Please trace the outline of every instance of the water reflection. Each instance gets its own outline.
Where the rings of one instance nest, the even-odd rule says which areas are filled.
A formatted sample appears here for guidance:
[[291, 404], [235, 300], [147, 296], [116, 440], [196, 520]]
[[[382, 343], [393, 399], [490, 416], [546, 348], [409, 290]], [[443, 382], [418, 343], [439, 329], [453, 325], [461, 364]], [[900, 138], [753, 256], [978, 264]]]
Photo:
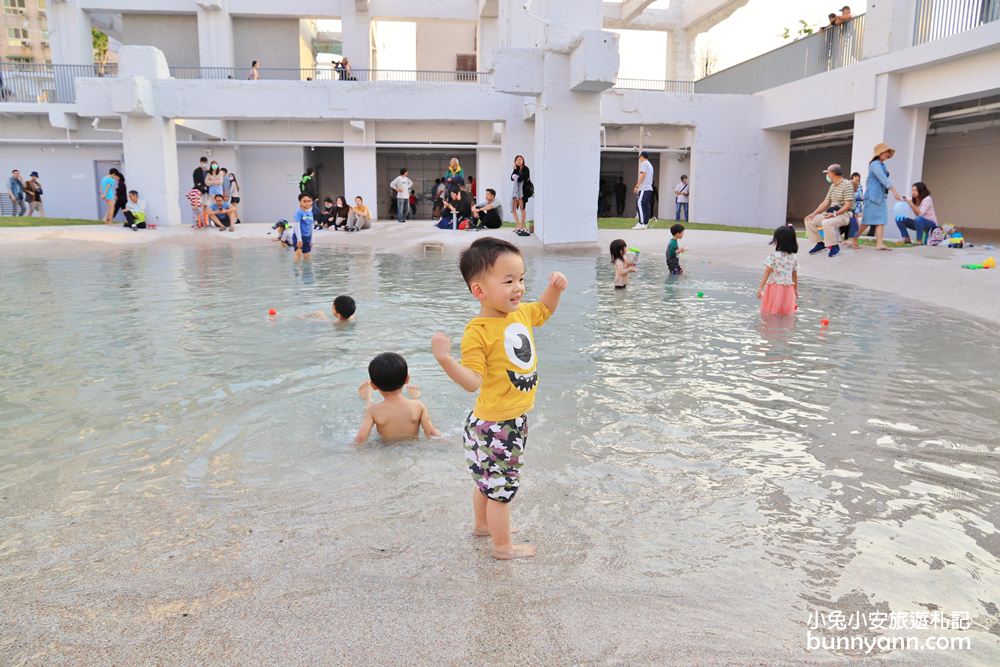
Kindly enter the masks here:
[[[735, 626], [766, 646], [754, 628], [798, 638], [810, 608], [911, 610], [931, 606], [971, 613], [982, 648], [998, 633], [1000, 481], [996, 435], [1000, 419], [1000, 346], [991, 326], [879, 295], [827, 285], [803, 284], [800, 313], [782, 322], [760, 320], [753, 275], [693, 261], [679, 279], [654, 262], [644, 263], [627, 291], [614, 291], [612, 269], [604, 257], [528, 256], [528, 294], [538, 295], [552, 269], [566, 272], [572, 285], [555, 317], [537, 332], [541, 378], [518, 521], [537, 534], [550, 561], [522, 576], [541, 588], [575, 581], [653, 596], [676, 595], [678, 588], [696, 600], [700, 615], [685, 631], [736, 606], [746, 614]], [[6, 582], [49, 582], [55, 591], [73, 588], [64, 563], [79, 562], [88, 581], [101, 582], [128, 561], [149, 574], [171, 556], [187, 563], [239, 561], [251, 530], [325, 545], [340, 557], [380, 572], [466, 576], [465, 565], [423, 561], [422, 534], [441, 523], [426, 513], [446, 496], [465, 510], [467, 485], [456, 440], [471, 399], [443, 376], [429, 352], [429, 338], [441, 329], [457, 340], [476, 308], [452, 258], [330, 251], [297, 265], [280, 249], [226, 245], [0, 257], [0, 279], [9, 288], [0, 308], [0, 372], [0, 482], [8, 509], [0, 572]], [[361, 413], [355, 391], [370, 357], [387, 349], [403, 353], [446, 441], [356, 450], [349, 443]], [[358, 301], [358, 320], [345, 328], [298, 318], [346, 292]], [[285, 562], [268, 571], [273, 578], [297, 564]], [[196, 569], [180, 580], [199, 581]]]

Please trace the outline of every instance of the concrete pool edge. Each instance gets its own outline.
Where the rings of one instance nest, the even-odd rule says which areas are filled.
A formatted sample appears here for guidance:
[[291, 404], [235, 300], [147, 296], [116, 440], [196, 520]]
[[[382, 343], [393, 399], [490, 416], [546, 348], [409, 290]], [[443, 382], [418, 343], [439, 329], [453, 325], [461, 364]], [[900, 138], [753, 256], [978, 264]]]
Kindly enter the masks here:
[[[937, 247], [904, 248], [882, 254], [869, 247], [858, 250], [845, 249], [837, 258], [829, 259], [825, 253], [809, 256], [804, 241], [799, 249], [800, 279], [804, 284], [812, 280], [830, 281], [855, 287], [873, 289], [939, 307], [952, 309], [994, 323], [1000, 323], [1000, 299], [988, 295], [1000, 293], [1000, 270], [962, 270], [962, 264], [979, 263], [999, 251], [980, 247], [959, 250]], [[171, 241], [189, 243], [270, 242], [268, 224], [247, 224], [230, 233], [212, 229], [194, 230], [186, 226], [164, 227], [156, 230], [135, 232], [118, 226], [81, 226], [0, 228], [0, 248], [29, 243], [60, 241], [103, 244], [124, 247]], [[450, 233], [436, 229], [430, 221], [410, 221], [404, 224], [377, 221], [373, 230], [352, 234], [323, 231], [315, 233], [314, 246], [334, 246], [382, 252], [456, 252], [480, 235], [488, 233], [510, 241], [529, 252], [544, 251], [536, 237], [519, 238], [510, 227], [488, 232]], [[767, 236], [741, 232], [688, 230], [682, 244], [688, 248], [681, 261], [698, 274], [715, 264], [759, 271], [769, 250]], [[655, 262], [660, 260], [670, 236], [667, 228], [643, 230], [599, 230], [597, 243], [543, 249], [547, 252], [592, 253], [603, 257], [612, 239], [623, 238]]]

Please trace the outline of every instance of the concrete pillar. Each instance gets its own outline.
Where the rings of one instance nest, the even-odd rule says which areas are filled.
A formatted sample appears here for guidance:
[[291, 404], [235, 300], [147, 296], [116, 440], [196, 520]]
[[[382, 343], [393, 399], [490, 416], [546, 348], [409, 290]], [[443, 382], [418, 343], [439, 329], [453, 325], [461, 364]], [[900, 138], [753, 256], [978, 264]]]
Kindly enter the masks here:
[[[353, 205], [354, 197], [359, 195], [377, 218], [377, 178], [376, 149], [374, 143], [374, 128], [371, 122], [365, 122], [364, 130], [348, 121], [344, 123], [344, 194], [348, 199], [348, 204]], [[370, 145], [362, 146], [353, 146], [365, 142], [366, 138]]]
[[597, 204], [600, 164], [600, 94], [576, 93], [568, 89], [570, 56], [548, 51], [545, 55], [545, 92], [539, 97], [535, 120], [535, 162], [531, 169], [532, 180], [535, 187], [534, 212], [535, 230], [544, 244], [573, 243], [594, 243], [597, 239]]
[[[89, 65], [94, 62], [94, 58], [90, 19], [84, 10], [79, 6], [79, 0], [67, 0], [63, 2], [49, 2], [48, 21], [52, 63], [59, 65]], [[58, 68], [55, 74], [56, 101], [62, 103], [70, 103], [75, 100], [74, 83], [77, 73]]]
[[758, 190], [758, 221], [748, 221], [747, 226], [768, 227], [776, 227], [787, 220], [790, 153], [790, 131], [762, 130], [758, 172], [759, 183]]
[[[504, 220], [512, 220], [511, 204], [513, 189], [513, 183], [510, 179], [514, 161], [517, 155], [522, 155], [529, 168], [533, 172], [535, 165], [534, 157], [535, 141], [535, 119], [525, 120], [519, 117], [516, 108], [508, 114], [508, 118], [516, 118], [516, 120], [508, 120], [504, 125], [503, 141], [500, 159], [501, 171], [498, 195], [502, 199], [504, 206]], [[531, 98], [514, 98], [516, 106], [523, 106], [523, 104], [535, 104], [535, 100]], [[533, 219], [535, 199], [528, 201], [526, 214], [528, 219]]]
[[233, 20], [228, 10], [228, 4], [226, 0], [213, 4], [199, 3], [197, 11], [199, 58], [201, 67], [224, 68], [235, 68], [235, 63]]
[[493, 66], [493, 50], [499, 48], [500, 44], [500, 31], [498, 18], [481, 18], [477, 27], [477, 67], [478, 71], [490, 71]]
[[[502, 140], [502, 123], [480, 123], [478, 144], [485, 146], [494, 144], [497, 148], [478, 148], [476, 158], [477, 197], [479, 201], [485, 201], [485, 190], [492, 187], [497, 193], [497, 198], [504, 206], [503, 211], [505, 218], [510, 212], [510, 204], [503, 201], [503, 179], [509, 180], [509, 173], [504, 168], [503, 157], [499, 142], [494, 142], [494, 138]], [[495, 128], [499, 132], [494, 132]]]
[[910, 47], [912, 44], [917, 0], [868, 0], [864, 30], [863, 57], [865, 59]]
[[679, 27], [669, 31], [667, 53], [668, 61], [666, 79], [673, 81], [690, 81], [694, 79], [694, 38], [688, 31]]
[[342, 4], [342, 45], [343, 55], [348, 58], [353, 70], [367, 70], [371, 68], [372, 59], [371, 48], [371, 20], [369, 12], [358, 12], [356, 4], [353, 0], [345, 0]]
[[[855, 114], [851, 169], [862, 174], [862, 182], [866, 180], [874, 146], [882, 142], [888, 143], [896, 152], [893, 158], [886, 163], [892, 182], [902, 196], [909, 196], [910, 186], [922, 178], [925, 145], [929, 122], [929, 108], [902, 108], [899, 103], [900, 75], [883, 74], [876, 77], [876, 103], [873, 109]], [[895, 226], [890, 224], [886, 229], [886, 236], [899, 236]]]
[[123, 111], [121, 118], [124, 165], [128, 185], [140, 193], [140, 197], [146, 201], [147, 222], [165, 225], [177, 225], [182, 223], [180, 209], [175, 121], [158, 116], [150, 103], [152, 97], [149, 87], [149, 80], [170, 78], [169, 70], [163, 53], [153, 47], [127, 46], [122, 48], [118, 87], [115, 102]]
[[661, 220], [673, 220], [676, 212], [674, 188], [679, 181], [682, 175], [688, 175], [688, 162], [686, 158], [680, 161], [678, 153], [668, 152], [660, 152], [659, 157], [659, 167], [656, 175], [659, 197], [657, 210], [653, 212], [654, 216]]

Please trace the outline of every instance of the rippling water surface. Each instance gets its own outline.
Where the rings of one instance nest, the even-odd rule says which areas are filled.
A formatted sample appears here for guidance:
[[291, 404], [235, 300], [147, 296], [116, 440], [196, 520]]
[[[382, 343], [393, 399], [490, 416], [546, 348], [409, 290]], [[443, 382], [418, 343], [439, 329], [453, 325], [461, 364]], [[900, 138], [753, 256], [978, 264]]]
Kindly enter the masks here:
[[[233, 617], [230, 605], [295, 589], [308, 567], [396, 581], [476, 580], [488, 557], [462, 565], [439, 562], [471, 553], [465, 535], [471, 484], [464, 473], [458, 426], [473, 402], [438, 369], [428, 349], [431, 333], [444, 329], [457, 340], [476, 306], [462, 284], [454, 257], [320, 252], [312, 264], [297, 266], [277, 248], [238, 245], [15, 253], [0, 255], [0, 339], [0, 494], [0, 581], [20, 619], [1, 622], [4, 652], [16, 659], [92, 656], [94, 636], [119, 637], [150, 627], [171, 636], [167, 619], [215, 610]], [[805, 653], [808, 612], [968, 612], [973, 648], [946, 655], [951, 664], [1000, 663], [1000, 472], [1000, 347], [995, 326], [861, 289], [806, 283], [795, 323], [760, 323], [752, 290], [759, 276], [697, 262], [677, 281], [647, 261], [626, 293], [612, 291], [612, 269], [602, 258], [536, 254], [527, 258], [529, 295], [538, 295], [550, 270], [566, 272], [572, 285], [551, 322], [537, 332], [541, 381], [515, 519], [541, 552], [533, 565], [512, 570], [529, 591], [569, 585], [582, 590], [675, 599], [669, 633], [705, 633], [794, 661], [832, 656], [830, 652]], [[372, 356], [387, 349], [402, 353], [444, 440], [355, 449], [350, 443], [363, 409], [355, 391]], [[345, 292], [359, 301], [358, 322], [344, 328], [302, 318]], [[184, 635], [204, 660], [239, 658], [237, 634], [225, 652]], [[629, 653], [589, 653], [585, 643], [565, 648], [566, 660], [629, 658]], [[928, 656], [889, 651], [885, 655], [927, 664]]]

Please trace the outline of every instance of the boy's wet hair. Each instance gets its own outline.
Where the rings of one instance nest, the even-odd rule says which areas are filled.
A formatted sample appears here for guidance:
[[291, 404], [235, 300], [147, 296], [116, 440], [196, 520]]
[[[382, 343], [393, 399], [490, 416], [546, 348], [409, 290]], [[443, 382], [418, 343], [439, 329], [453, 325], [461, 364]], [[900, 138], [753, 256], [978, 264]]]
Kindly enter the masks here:
[[403, 357], [397, 353], [387, 352], [377, 355], [370, 363], [368, 369], [371, 382], [382, 392], [391, 392], [400, 390], [405, 385], [408, 374], [408, 368], [407, 363]]
[[334, 299], [333, 305], [334, 311], [342, 317], [348, 319], [356, 313], [356, 305], [355, 301], [351, 296], [341, 295]]
[[670, 231], [671, 235], [674, 236], [686, 230], [685, 229], [684, 225], [678, 223], [671, 226]]
[[307, 193], [303, 192], [298, 195], [298, 201], [302, 202], [303, 198], [309, 197], [308, 198], [312, 199], [311, 195]]
[[521, 252], [516, 246], [507, 241], [493, 237], [485, 237], [477, 239], [460, 255], [460, 270], [467, 284], [471, 289], [471, 282], [475, 279], [491, 269], [495, 264], [500, 256], [505, 253], [512, 253], [520, 256]]

